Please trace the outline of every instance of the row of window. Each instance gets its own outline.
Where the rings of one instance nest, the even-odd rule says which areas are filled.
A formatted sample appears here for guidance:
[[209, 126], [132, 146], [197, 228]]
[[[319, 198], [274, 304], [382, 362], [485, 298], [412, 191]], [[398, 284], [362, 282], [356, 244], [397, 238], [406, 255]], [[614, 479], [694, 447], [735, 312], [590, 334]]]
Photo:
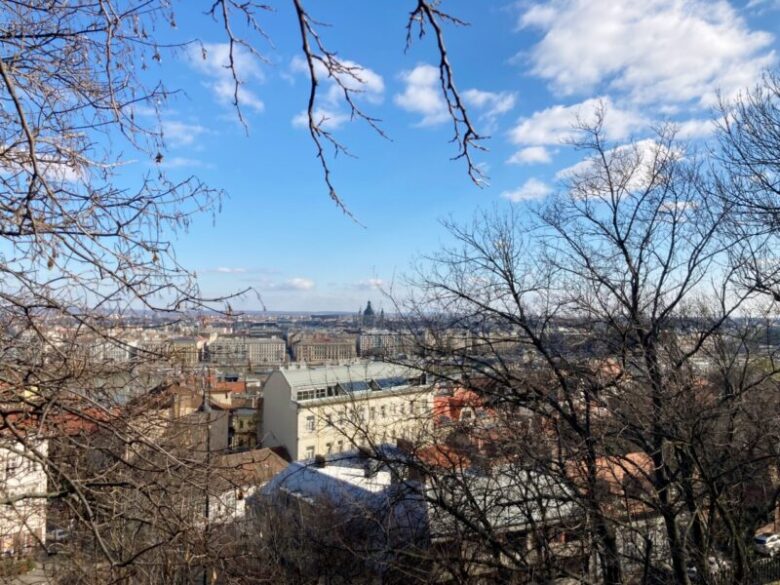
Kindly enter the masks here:
[[296, 392], [296, 399], [299, 401], [325, 397], [350, 395], [361, 392], [386, 390], [402, 386], [420, 386], [425, 384], [425, 376], [423, 375], [418, 377], [406, 378], [400, 376], [377, 379], [352, 381], [353, 382], [342, 382], [325, 387], [307, 390], [300, 390]]
[[[325, 455], [344, 452], [344, 440], [336, 440], [338, 441], [325, 443]], [[384, 431], [381, 436], [376, 439], [382, 443], [386, 443], [389, 439], [394, 442], [398, 439], [399, 435], [397, 431], [393, 429], [388, 436], [388, 431]], [[305, 459], [313, 459], [316, 453], [314, 445], [305, 447]], [[413, 432], [409, 429], [401, 429], [399, 437], [407, 439], [413, 437]], [[367, 439], [364, 435], [359, 441], [360, 447], [365, 447], [369, 444]], [[348, 442], [347, 448], [355, 443]]]
[[5, 458], [5, 463], [3, 468], [4, 472], [4, 479], [10, 479], [21, 473], [32, 473], [36, 468], [37, 463], [33, 459], [20, 457], [13, 455]]
[[[430, 405], [426, 402], [420, 403], [412, 399], [408, 404], [408, 409], [406, 402], [399, 403], [395, 402], [391, 404], [389, 410], [385, 404], [378, 407], [372, 406], [368, 408], [368, 420], [373, 421], [377, 419], [377, 413], [380, 419], [385, 419], [388, 415], [388, 409], [392, 416], [403, 415], [407, 415], [407, 410], [409, 415], [426, 414], [430, 414], [431, 410]], [[306, 421], [305, 430], [313, 433], [316, 429], [316, 418], [314, 415], [306, 416]], [[363, 422], [366, 420], [366, 407], [353, 410], [354, 415], [358, 421]], [[343, 407], [339, 414], [338, 420], [338, 424], [342, 425], [347, 422], [347, 407]], [[325, 424], [329, 427], [334, 426], [332, 414], [325, 414]]]

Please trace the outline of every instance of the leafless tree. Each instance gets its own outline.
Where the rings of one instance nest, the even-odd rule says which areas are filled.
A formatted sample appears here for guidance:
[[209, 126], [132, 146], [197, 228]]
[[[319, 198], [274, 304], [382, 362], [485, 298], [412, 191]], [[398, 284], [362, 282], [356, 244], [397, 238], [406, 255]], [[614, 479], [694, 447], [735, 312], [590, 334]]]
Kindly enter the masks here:
[[718, 149], [714, 152], [722, 167], [719, 190], [724, 200], [731, 201], [738, 212], [734, 219], [733, 238], [745, 240], [735, 253], [745, 284], [777, 299], [778, 263], [775, 251], [777, 244], [779, 200], [777, 178], [780, 138], [780, 82], [776, 72], [768, 72], [754, 88], [747, 89], [734, 100], [721, 102], [718, 123]]
[[[198, 42], [169, 46], [160, 41], [164, 29], [176, 26], [174, 4], [165, 0], [78, 0], [71, 2], [11, 2], [3, 5], [0, 29], [0, 236], [3, 242], [0, 263], [0, 438], [3, 447], [42, 471], [47, 479], [21, 494], [9, 488], [14, 476], [5, 474], [0, 501], [20, 512], [43, 503], [71, 534], [71, 571], [61, 573], [74, 582], [186, 582], [195, 575], [206, 575], [223, 547], [214, 548], [200, 512], [191, 509], [201, 488], [208, 488], [213, 467], [161, 440], [170, 421], [139, 421], [127, 403], [136, 394], [161, 384], [160, 370], [178, 360], [165, 344], [132, 345], [122, 333], [127, 320], [151, 313], [175, 321], [188, 311], [217, 306], [230, 313], [229, 299], [203, 299], [194, 274], [178, 262], [171, 240], [187, 229], [193, 215], [217, 211], [222, 193], [192, 177], [176, 182], [165, 175], [165, 137], [158, 126], [159, 108], [176, 90], [145, 80], [157, 61]], [[333, 185], [324, 145], [345, 150], [314, 114], [320, 80], [330, 78], [340, 87], [354, 117], [361, 118], [383, 134], [377, 121], [353, 100], [364, 84], [359, 72], [328, 48], [302, 0], [293, 1], [311, 81], [308, 99], [309, 125], [331, 198], [346, 211]], [[260, 18], [273, 7], [256, 1], [215, 0], [202, 6], [226, 37], [235, 108], [241, 120], [242, 73], [237, 66], [239, 50], [262, 58], [265, 37]], [[471, 155], [479, 137], [462, 106], [443, 38], [443, 23], [460, 23], [431, 2], [419, 1], [409, 22], [435, 30], [443, 89], [453, 117], [456, 141], [473, 179], [477, 175]], [[124, 167], [141, 169], [131, 180]]]
[[[745, 286], [743, 267], [734, 251], [747, 243], [763, 246], [760, 234], [734, 236], [733, 225], [739, 202], [722, 197], [722, 179], [702, 157], [675, 139], [673, 126], [661, 126], [653, 138], [619, 146], [605, 142], [602, 111], [594, 119], [580, 125], [577, 145], [585, 154], [584, 162], [567, 171], [559, 193], [524, 216], [515, 208], [481, 214], [471, 225], [447, 224], [455, 244], [423, 264], [416, 279], [418, 294], [407, 308], [414, 323], [435, 332], [422, 338], [420, 367], [475, 394], [489, 414], [449, 436], [450, 457], [471, 457], [469, 466], [431, 466], [420, 460], [428, 476], [462, 483], [477, 468], [487, 478], [506, 473], [506, 465], [535, 470], [566, 490], [582, 515], [570, 514], [568, 559], [552, 553], [554, 539], [539, 538], [549, 554], [534, 557], [494, 523], [471, 524], [463, 509], [487, 510], [469, 499], [444, 509], [480, 541], [484, 561], [492, 556], [516, 576], [544, 569], [549, 577], [568, 575], [594, 582], [689, 582], [692, 567], [711, 578], [713, 557], [726, 554], [734, 581], [747, 580], [753, 561], [749, 538], [776, 505], [776, 440], [778, 428], [770, 419], [756, 427], [760, 413], [775, 412], [775, 355], [760, 343], [765, 306], [754, 286]], [[571, 566], [572, 547], [578, 548], [583, 565]], [[519, 470], [506, 487], [521, 485]], [[442, 445], [441, 435], [428, 442]]]

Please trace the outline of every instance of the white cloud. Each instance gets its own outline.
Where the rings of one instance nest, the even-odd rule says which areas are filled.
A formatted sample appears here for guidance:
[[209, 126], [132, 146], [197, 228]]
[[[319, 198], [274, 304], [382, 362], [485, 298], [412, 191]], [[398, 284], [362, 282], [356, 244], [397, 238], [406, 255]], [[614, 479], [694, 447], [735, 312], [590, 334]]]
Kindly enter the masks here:
[[414, 69], [402, 72], [400, 78], [406, 84], [403, 92], [394, 96], [394, 102], [403, 109], [410, 112], [422, 115], [419, 125], [424, 126], [435, 125], [446, 121], [449, 117], [447, 105], [441, 94], [439, 74], [438, 68], [427, 64], [419, 64]]
[[315, 286], [315, 282], [310, 279], [302, 277], [294, 277], [292, 278], [278, 282], [271, 282], [263, 284], [262, 287], [269, 290], [280, 291], [305, 291], [312, 290]]
[[370, 278], [356, 282], [354, 288], [362, 290], [375, 290], [382, 289], [386, 285], [385, 281], [379, 278]]
[[608, 97], [588, 99], [578, 104], [568, 106], [558, 105], [536, 112], [529, 117], [521, 119], [514, 128], [510, 130], [510, 139], [514, 144], [534, 146], [558, 145], [576, 137], [575, 125], [579, 119], [586, 123], [592, 122], [597, 110], [603, 107], [606, 114], [603, 130], [607, 139], [614, 140], [624, 139], [633, 131], [645, 125], [645, 120], [634, 112], [616, 107]]
[[[229, 66], [229, 43], [205, 43], [201, 46], [191, 45], [189, 52], [190, 62], [192, 67], [210, 79], [206, 83], [220, 102], [227, 105], [232, 105], [235, 94], [235, 82]], [[239, 105], [258, 111], [264, 110], [264, 104], [254, 91], [248, 89], [246, 83], [250, 81], [262, 81], [264, 76], [257, 59], [249, 50], [241, 46], [234, 46], [233, 55], [235, 69], [241, 82], [238, 91]]]
[[160, 164], [163, 168], [173, 169], [186, 168], [201, 168], [206, 166], [201, 160], [184, 157], [170, 157], [172, 158], [165, 157]]
[[286, 285], [295, 290], [311, 290], [315, 285], [314, 281], [306, 278], [298, 277], [289, 279], [286, 283]]
[[[373, 104], [380, 104], [384, 98], [385, 85], [382, 76], [370, 69], [350, 60], [340, 59], [340, 64], [352, 73], [341, 73], [336, 76], [343, 86], [355, 92], [351, 96], [353, 100], [364, 100]], [[323, 128], [330, 130], [336, 129], [350, 120], [350, 116], [340, 109], [344, 103], [344, 90], [333, 78], [321, 62], [315, 60], [314, 67], [319, 81], [324, 84], [325, 90], [319, 95], [326, 106], [316, 108], [315, 119], [326, 119], [322, 124]], [[294, 74], [308, 74], [308, 64], [301, 56], [297, 56], [292, 59], [290, 68]], [[301, 112], [294, 117], [292, 121], [294, 127], [306, 127], [308, 123], [306, 112]]]
[[555, 175], [555, 180], [564, 181], [570, 180], [589, 172], [593, 170], [595, 162], [592, 158], [586, 158], [574, 164], [557, 171]]
[[537, 179], [533, 178], [527, 180], [524, 184], [514, 190], [501, 192], [501, 197], [510, 201], [515, 202], [538, 199], [542, 199], [553, 192], [552, 187]]
[[522, 149], [516, 152], [507, 160], [507, 164], [525, 165], [530, 164], [543, 164], [550, 163], [552, 159], [551, 155], [548, 149], [543, 146], [530, 146]]
[[[322, 128], [326, 130], [334, 130], [339, 128], [346, 122], [351, 118], [346, 114], [337, 110], [332, 110], [321, 108], [317, 108], [314, 112], [314, 120]], [[292, 125], [297, 128], [306, 128], [308, 125], [308, 115], [306, 111], [302, 111], [292, 118]]]
[[243, 273], [247, 272], [246, 268], [236, 267], [218, 267], [214, 270], [219, 273], [232, 274], [239, 273]]
[[[65, 155], [56, 151], [52, 152], [50, 148], [55, 143], [44, 138], [39, 138], [38, 145], [47, 144], [42, 150], [36, 154], [36, 165], [38, 169], [45, 177], [49, 181], [57, 183], [67, 183], [76, 184], [88, 180], [90, 176], [90, 167], [94, 166], [100, 168], [102, 166], [82, 157], [69, 158]], [[33, 166], [30, 161], [30, 157], [25, 144], [6, 147], [3, 158], [0, 162], [0, 176], [11, 174], [23, 173], [27, 175], [33, 175]], [[120, 164], [110, 165], [117, 168]]]
[[678, 215], [690, 210], [694, 210], [698, 208], [698, 203], [694, 201], [665, 201], [660, 206], [660, 210], [669, 214]]
[[[676, 147], [669, 151], [667, 146], [653, 139], [645, 139], [629, 144], [620, 145], [604, 152], [604, 159], [610, 170], [610, 179], [613, 185], [620, 185], [627, 191], [642, 191], [659, 179], [657, 175], [660, 164], [683, 157], [684, 153]], [[610, 186], [605, 183], [602, 157], [591, 156], [556, 173], [555, 178], [570, 185], [570, 195], [577, 198], [600, 197], [611, 191]]]
[[755, 12], [762, 13], [768, 10], [780, 10], [780, 0], [750, 0], [746, 6], [747, 9], [757, 11]]
[[206, 128], [197, 124], [188, 124], [183, 122], [172, 120], [167, 120], [162, 122], [161, 126], [163, 138], [168, 146], [174, 147], [187, 146], [192, 144], [203, 134], [207, 132]]
[[494, 124], [497, 118], [513, 109], [516, 103], [517, 95], [512, 92], [500, 92], [496, 93], [477, 89], [469, 89], [463, 92], [463, 97], [467, 105], [481, 111], [480, 116], [490, 127]]
[[[363, 98], [372, 103], [380, 103], [383, 99], [385, 88], [383, 77], [369, 68], [348, 59], [338, 59], [341, 66], [350, 71], [336, 74], [338, 79], [345, 87], [358, 93]], [[321, 62], [315, 60], [314, 67], [319, 81], [327, 84], [327, 89], [324, 94], [324, 98], [332, 105], [340, 103], [343, 99], [343, 90], [336, 82]], [[308, 64], [301, 56], [295, 56], [291, 62], [292, 73], [309, 75]]]
[[[338, 75], [338, 78], [345, 87], [358, 93], [360, 97], [371, 103], [382, 103], [384, 96], [385, 86], [382, 76], [370, 69], [362, 66], [350, 60], [342, 60], [340, 63], [351, 71], [351, 75], [346, 73]], [[336, 82], [330, 82], [325, 98], [332, 104], [337, 104], [343, 100], [344, 93], [342, 88]]]
[[676, 124], [677, 128], [677, 132], [676, 136], [681, 139], [705, 138], [713, 134], [717, 128], [716, 123], [710, 119], [690, 119]]
[[544, 35], [527, 56], [530, 60], [532, 73], [549, 81], [554, 89], [565, 95], [590, 92], [601, 86], [617, 92], [636, 104], [690, 103], [701, 107], [715, 104], [719, 88], [727, 98], [740, 89], [753, 84], [764, 69], [776, 62], [776, 53], [770, 49], [774, 37], [768, 32], [751, 30], [739, 12], [724, 0], [554, 0], [550, 3], [532, 5], [520, 15], [519, 26], [540, 29]]

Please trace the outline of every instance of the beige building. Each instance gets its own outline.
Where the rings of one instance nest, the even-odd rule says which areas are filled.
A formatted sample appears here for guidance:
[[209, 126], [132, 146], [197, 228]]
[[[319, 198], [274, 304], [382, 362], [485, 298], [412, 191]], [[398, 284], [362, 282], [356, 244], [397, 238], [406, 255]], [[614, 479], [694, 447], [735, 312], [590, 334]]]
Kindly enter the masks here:
[[346, 365], [284, 368], [274, 372], [264, 387], [262, 441], [264, 447], [285, 447], [293, 459], [305, 459], [375, 443], [394, 442], [399, 439], [417, 440], [431, 430], [432, 421], [433, 393], [423, 373], [407, 368], [379, 362], [357, 361]]
[[219, 336], [208, 344], [209, 362], [224, 365], [250, 366], [265, 365], [282, 365], [286, 360], [286, 344], [283, 339], [276, 337], [265, 338], [238, 336]]
[[287, 361], [287, 357], [286, 344], [284, 340], [278, 337], [261, 338], [249, 337], [246, 342], [247, 344], [248, 360], [251, 365], [281, 365]]
[[368, 330], [360, 333], [357, 340], [358, 352], [360, 356], [390, 356], [400, 354], [411, 354], [415, 352], [419, 345], [413, 333], [399, 332], [394, 332], [383, 330]]
[[318, 333], [298, 333], [290, 335], [290, 348], [295, 361], [316, 364], [332, 361], [352, 359], [356, 357], [356, 340], [354, 336], [348, 335], [334, 335]]
[[171, 361], [187, 367], [193, 367], [197, 365], [200, 360], [200, 355], [205, 343], [205, 339], [200, 339], [196, 337], [176, 337], [169, 341]]

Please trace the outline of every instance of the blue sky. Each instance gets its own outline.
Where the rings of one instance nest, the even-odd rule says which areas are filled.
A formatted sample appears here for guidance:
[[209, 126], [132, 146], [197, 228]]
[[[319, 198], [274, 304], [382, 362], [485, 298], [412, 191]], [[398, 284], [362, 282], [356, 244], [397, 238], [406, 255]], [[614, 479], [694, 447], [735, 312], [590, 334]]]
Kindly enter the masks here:
[[[324, 84], [319, 108], [330, 113], [334, 133], [358, 158], [339, 157], [332, 161], [335, 185], [348, 207], [365, 227], [350, 221], [329, 199], [308, 133], [295, 121], [307, 105], [308, 83], [300, 68], [299, 40], [291, 2], [276, 2], [276, 12], [259, 16], [274, 45], [253, 38], [265, 61], [240, 54], [243, 109], [250, 133], [241, 128], [227, 98], [230, 87], [223, 68], [225, 45], [218, 26], [202, 13], [181, 8], [172, 40], [197, 37], [207, 44], [207, 61], [186, 52], [166, 56], [148, 72], [185, 91], [164, 106], [161, 119], [168, 147], [164, 163], [172, 177], [193, 174], [228, 194], [217, 217], [202, 216], [176, 242], [179, 260], [198, 273], [205, 294], [224, 294], [248, 286], [255, 286], [270, 310], [355, 310], [369, 299], [389, 307], [379, 290], [408, 271], [412, 259], [435, 251], [447, 235], [437, 220], [448, 217], [467, 221], [476, 209], [496, 205], [522, 205], [542, 199], [556, 189], [556, 173], [577, 162], [577, 153], [564, 145], [576, 114], [586, 117], [600, 100], [608, 106], [607, 134], [616, 143], [643, 136], [658, 120], [677, 120], [683, 135], [697, 140], [711, 133], [709, 118], [719, 90], [726, 97], [755, 82], [763, 69], [777, 66], [780, 3], [764, 0], [736, 1], [672, 0], [556, 0], [548, 3], [462, 0], [443, 1], [442, 8], [471, 23], [467, 28], [447, 27], [445, 32], [457, 82], [481, 131], [492, 136], [478, 160], [486, 167], [491, 183], [480, 190], [469, 181], [463, 161], [450, 161], [455, 149], [433, 74], [438, 55], [429, 35], [404, 52], [405, 20], [414, 3], [356, 0], [308, 1], [311, 16], [332, 26], [319, 29], [327, 46], [364, 69], [366, 86], [360, 101], [365, 110], [378, 118], [391, 140], [383, 140], [361, 122], [346, 119], [346, 109]], [[245, 309], [260, 309], [255, 297], [247, 297], [235, 305]]]

